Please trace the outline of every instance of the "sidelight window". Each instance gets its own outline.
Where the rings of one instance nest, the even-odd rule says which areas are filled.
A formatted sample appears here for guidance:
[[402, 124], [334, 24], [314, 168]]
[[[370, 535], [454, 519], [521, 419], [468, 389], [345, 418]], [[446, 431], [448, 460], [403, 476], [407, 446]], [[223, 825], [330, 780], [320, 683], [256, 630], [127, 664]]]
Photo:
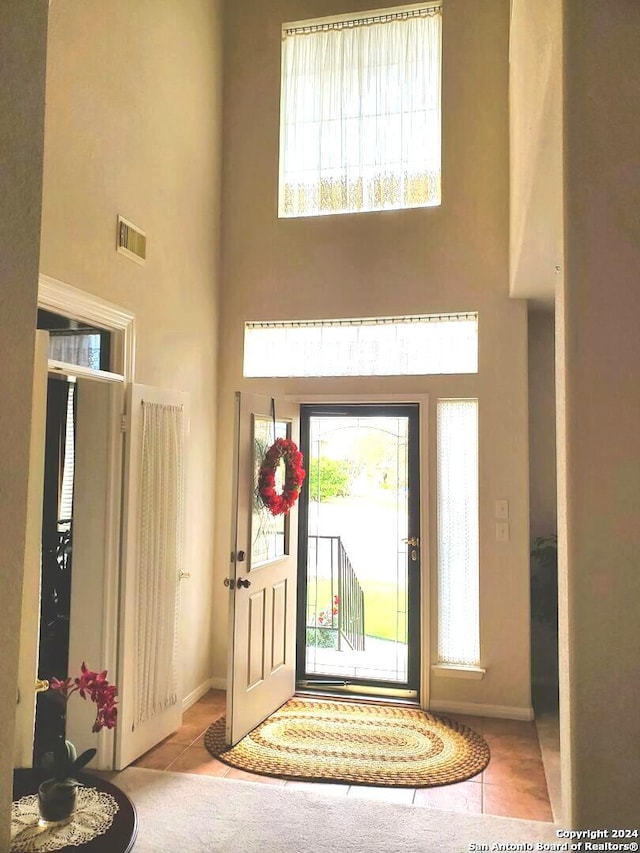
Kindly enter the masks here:
[[438, 596], [439, 600], [438, 663], [477, 667], [480, 659], [479, 618], [479, 537], [478, 456], [478, 401], [474, 399], [438, 400], [437, 413], [438, 467], [437, 474], [438, 498], [437, 502], [438, 522]]

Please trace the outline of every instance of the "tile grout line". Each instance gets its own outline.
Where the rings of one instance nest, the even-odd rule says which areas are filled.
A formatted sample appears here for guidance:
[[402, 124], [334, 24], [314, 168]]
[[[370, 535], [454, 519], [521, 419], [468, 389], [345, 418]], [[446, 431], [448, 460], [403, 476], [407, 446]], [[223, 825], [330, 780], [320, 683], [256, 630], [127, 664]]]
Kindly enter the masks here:
[[164, 771], [168, 771], [172, 765], [181, 756], [189, 749], [189, 748], [188, 744], [164, 769]]

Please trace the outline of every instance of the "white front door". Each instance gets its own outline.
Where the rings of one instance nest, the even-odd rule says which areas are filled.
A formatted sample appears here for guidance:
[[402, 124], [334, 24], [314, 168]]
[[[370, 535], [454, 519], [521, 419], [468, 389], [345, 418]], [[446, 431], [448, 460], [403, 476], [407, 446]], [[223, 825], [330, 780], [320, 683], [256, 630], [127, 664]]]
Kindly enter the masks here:
[[184, 477], [188, 422], [188, 395], [181, 392], [134, 385], [128, 399], [124, 484], [123, 564], [121, 596], [119, 649], [119, 718], [116, 730], [116, 769], [121, 769], [180, 727], [182, 720], [182, 700], [180, 671], [178, 665], [179, 615], [179, 587], [182, 569]]
[[266, 451], [279, 436], [299, 443], [299, 417], [297, 405], [248, 394], [237, 394], [236, 399], [236, 510], [229, 577], [226, 582], [230, 591], [230, 648], [229, 667], [230, 681], [227, 693], [227, 743], [234, 744], [293, 695], [295, 687], [296, 596], [297, 564], [297, 506], [292, 507], [288, 513], [274, 516], [257, 495], [258, 469]]
[[18, 679], [18, 700], [14, 749], [14, 767], [32, 767], [35, 715], [35, 688], [38, 666], [40, 615], [42, 501], [44, 477], [44, 456], [46, 425], [48, 358], [48, 332], [37, 330], [36, 335], [34, 372], [33, 377], [33, 398], [28, 483], [27, 525], [26, 532]]

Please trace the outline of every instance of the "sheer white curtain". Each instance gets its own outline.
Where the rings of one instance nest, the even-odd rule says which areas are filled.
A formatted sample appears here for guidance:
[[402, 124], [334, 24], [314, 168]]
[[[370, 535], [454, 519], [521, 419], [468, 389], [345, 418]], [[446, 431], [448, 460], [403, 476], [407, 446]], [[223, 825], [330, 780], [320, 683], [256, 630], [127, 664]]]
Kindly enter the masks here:
[[480, 658], [479, 623], [479, 543], [478, 448], [478, 401], [472, 400], [439, 400], [437, 410], [438, 472], [438, 599], [439, 603], [438, 658], [441, 663], [468, 665], [478, 665]]
[[245, 325], [244, 356], [244, 375], [249, 377], [419, 375], [461, 373], [475, 373], [478, 368], [478, 324], [477, 313], [456, 315], [433, 315], [355, 320], [267, 322], [250, 322]]
[[280, 181], [280, 217], [287, 217], [435, 205], [440, 203], [441, 139], [440, 102], [441, 52], [441, 9], [431, 8], [305, 27], [283, 28]]
[[49, 359], [99, 370], [100, 368], [100, 350], [101, 342], [99, 334], [86, 334], [82, 333], [68, 334], [50, 334]]
[[177, 652], [179, 581], [182, 565], [184, 423], [183, 407], [142, 401], [142, 457], [140, 511], [140, 530], [136, 598], [138, 647], [136, 688], [137, 692], [135, 723], [144, 722], [177, 702]]

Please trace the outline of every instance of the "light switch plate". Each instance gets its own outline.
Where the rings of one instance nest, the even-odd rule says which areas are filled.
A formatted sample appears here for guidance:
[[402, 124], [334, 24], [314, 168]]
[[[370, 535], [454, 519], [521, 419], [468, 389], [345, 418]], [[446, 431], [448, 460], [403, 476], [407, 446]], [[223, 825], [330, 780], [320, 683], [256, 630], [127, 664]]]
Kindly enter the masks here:
[[509, 517], [509, 504], [508, 500], [504, 499], [499, 499], [495, 501], [495, 518], [498, 519], [507, 520]]
[[501, 542], [509, 542], [509, 523], [505, 521], [497, 521], [496, 524], [496, 541]]

